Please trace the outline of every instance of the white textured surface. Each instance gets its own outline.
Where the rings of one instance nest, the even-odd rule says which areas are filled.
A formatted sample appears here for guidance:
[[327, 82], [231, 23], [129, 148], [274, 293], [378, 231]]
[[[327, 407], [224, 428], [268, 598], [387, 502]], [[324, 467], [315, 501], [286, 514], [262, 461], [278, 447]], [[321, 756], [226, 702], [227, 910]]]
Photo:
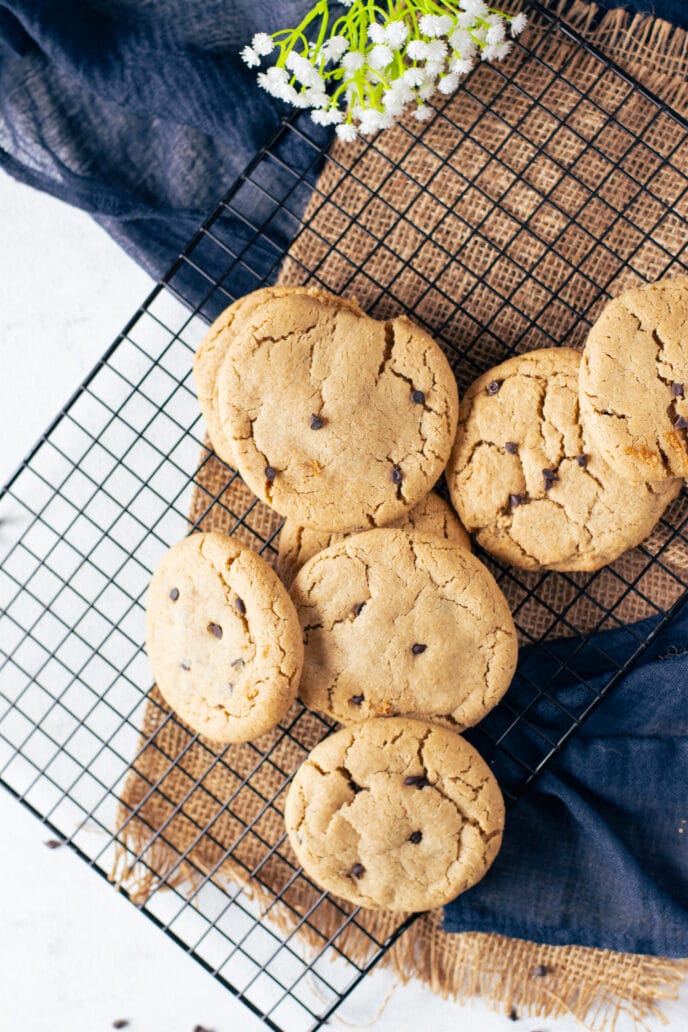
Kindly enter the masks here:
[[[129, 1019], [131, 1032], [192, 1032], [197, 1023], [216, 1032], [246, 1032], [265, 1027], [179, 948], [67, 849], [49, 850], [43, 844], [51, 835], [6, 792], [0, 792], [0, 987], [0, 1030], [23, 1032], [96, 1032], [110, 1028], [113, 1019]], [[150, 287], [150, 280], [84, 215], [0, 176], [0, 224], [4, 230], [0, 258], [0, 338], [4, 368], [0, 381], [0, 483], [5, 479], [111, 341]], [[465, 1008], [439, 1000], [418, 984], [397, 988], [380, 1017], [375, 1017], [394, 979], [378, 972], [363, 985], [331, 1021], [332, 1028], [367, 1027], [386, 1032], [433, 1027], [436, 1032], [494, 1032], [516, 1028], [524, 1031], [569, 1032], [582, 1026], [570, 1019], [556, 1021], [524, 1018], [517, 1025], [477, 1003]], [[685, 988], [680, 1002], [665, 1009], [671, 1028], [688, 1026], [688, 992]], [[656, 1019], [647, 1026], [654, 1031], [666, 1026]]]

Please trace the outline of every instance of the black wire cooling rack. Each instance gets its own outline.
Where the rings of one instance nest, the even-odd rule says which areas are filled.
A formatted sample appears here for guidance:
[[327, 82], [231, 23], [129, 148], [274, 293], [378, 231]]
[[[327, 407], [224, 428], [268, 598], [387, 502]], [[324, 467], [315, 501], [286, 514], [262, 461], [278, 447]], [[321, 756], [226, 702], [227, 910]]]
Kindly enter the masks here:
[[[117, 838], [117, 803], [132, 763], [146, 745], [139, 739], [151, 680], [143, 649], [145, 591], [152, 570], [166, 547], [186, 533], [193, 493], [203, 488], [203, 431], [190, 375], [191, 359], [210, 317], [243, 293], [275, 280], [289, 239], [301, 232], [303, 211], [323, 163], [336, 163], [301, 117], [281, 124], [17, 470], [0, 496], [0, 776], [4, 785], [105, 877], [111, 871]], [[538, 4], [532, 4], [541, 28], [518, 47], [518, 61], [473, 72], [463, 87], [474, 103], [475, 121], [461, 129], [460, 145], [471, 143], [478, 161], [447, 209], [489, 253], [472, 265], [474, 251], [447, 252], [447, 261], [465, 263], [467, 286], [459, 298], [444, 295], [444, 318], [426, 320], [449, 354], [462, 387], [491, 362], [528, 347], [579, 342], [597, 309], [625, 271], [652, 278], [687, 268], [688, 125]], [[472, 735], [494, 767], [508, 801], [512, 803], [634, 663], [687, 598], [688, 570], [684, 496], [675, 502], [648, 543], [596, 575], [530, 574], [489, 563], [509, 599], [525, 646], [517, 686]], [[317, 925], [314, 916], [326, 897], [317, 893], [290, 933], [282, 932], [245, 889], [278, 856], [289, 874], [276, 900], [289, 906], [288, 889], [302, 876], [282, 839], [232, 884], [222, 885], [206, 871], [194, 891], [165, 878], [138, 906], [274, 1029], [320, 1028], [409, 924], [403, 922], [381, 941], [366, 931], [356, 911], [336, 908], [342, 922], [312, 950], [301, 948], [298, 932]], [[215, 797], [219, 814], [250, 789], [258, 803], [230, 851], [241, 866], [239, 845], [250, 833], [260, 843], [260, 819], [278, 800], [294, 769], [279, 765], [279, 736], [248, 772], [233, 771], [231, 749], [210, 761], [235, 778], [230, 799]], [[226, 481], [203, 507], [224, 506], [230, 532], [240, 531], [261, 552], [274, 553], [273, 537], [260, 532], [255, 500], [236, 511], [225, 501], [237, 475], [226, 469]], [[420, 282], [412, 313], [422, 320], [426, 295], [441, 289], [441, 276], [427, 277], [421, 240], [403, 264]], [[626, 624], [630, 614], [651, 619], [628, 630], [626, 655], [618, 662], [605, 655], [604, 639], [588, 640], [589, 633]], [[489, 189], [492, 170], [509, 169], [511, 186], [531, 191], [528, 219], [515, 221], [508, 193]], [[388, 244], [367, 225], [365, 211], [341, 211], [345, 226], [355, 222], [368, 237], [366, 277]], [[353, 923], [369, 941], [365, 960], [355, 960], [340, 943], [340, 933]], [[317, 241], [322, 256], [308, 271], [327, 287], [326, 265], [341, 245], [341, 236]], [[365, 184], [366, 155], [384, 150], [384, 134], [365, 147], [343, 173]], [[594, 62], [594, 75], [578, 80], [575, 60], [555, 58], [562, 41]], [[417, 129], [440, 179], [452, 156], [434, 148], [432, 126]], [[560, 243], [574, 232], [583, 235], [583, 259], [569, 268]], [[379, 299], [397, 310], [404, 307], [398, 282], [379, 283]], [[529, 144], [529, 157], [515, 173], [505, 151], [514, 140]], [[370, 188], [390, 209], [392, 226], [414, 221], [408, 211], [395, 210], [379, 183]], [[506, 309], [519, 316], [521, 331], [504, 342], [499, 319]], [[297, 742], [301, 724], [315, 719], [300, 708], [280, 733]], [[545, 139], [529, 140], [528, 120], [545, 114], [551, 128]], [[514, 224], [510, 237], [497, 242], [487, 227], [496, 215]], [[259, 774], [267, 764], [280, 781], [272, 795], [259, 785]], [[575, 154], [564, 160], [552, 143], [565, 133]], [[545, 73], [536, 92], [527, 73], [534, 63]], [[363, 270], [348, 254], [352, 291]], [[553, 641], [576, 635], [574, 646], [564, 653]], [[184, 751], [169, 759], [170, 769], [184, 770]], [[553, 215], [556, 232], [539, 221], [545, 208]], [[517, 275], [505, 283], [501, 270], [507, 261]], [[389, 175], [414, 175], [397, 162]], [[533, 657], [538, 659], [538, 679], [528, 676]], [[567, 185], [575, 187], [576, 205], [568, 203]], [[545, 179], [530, 173], [547, 162]], [[631, 104], [636, 130], [626, 128]], [[434, 183], [424, 183], [418, 191], [429, 196]], [[166, 829], [151, 828], [153, 844]]]

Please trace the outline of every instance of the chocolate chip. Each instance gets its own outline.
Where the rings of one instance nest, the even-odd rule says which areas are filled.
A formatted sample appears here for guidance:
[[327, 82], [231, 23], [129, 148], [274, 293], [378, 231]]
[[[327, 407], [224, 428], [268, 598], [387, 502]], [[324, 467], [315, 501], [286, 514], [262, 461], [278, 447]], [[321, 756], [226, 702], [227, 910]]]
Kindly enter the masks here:
[[234, 683], [229, 682], [226, 686], [226, 690], [230, 695], [234, 690], [235, 686]]
[[221, 639], [223, 635], [223, 630], [221, 626], [215, 623], [211, 622], [208, 625], [208, 631], [216, 637], [216, 638]]
[[548, 491], [559, 478], [557, 472], [550, 468], [543, 468], [542, 473], [544, 480], [544, 489]]
[[427, 644], [416, 643], [412, 646], [411, 650], [414, 655], [418, 655], [423, 653], [427, 648]]
[[684, 384], [677, 382], [672, 382], [671, 389], [673, 397], [684, 397]]
[[127, 1028], [130, 1024], [129, 1020], [125, 1019], [118, 1019], [112, 1022], [112, 1029], [120, 1029]]
[[245, 662], [243, 658], [239, 658], [232, 661], [231, 665], [233, 668], [237, 668], [241, 669], [245, 666]]
[[276, 471], [272, 466], [267, 466], [264, 471], [264, 475], [269, 482], [273, 482], [276, 476]]
[[360, 786], [350, 779], [347, 786], [352, 790], [355, 795], [362, 790], [361, 786]]
[[508, 1016], [510, 1020], [515, 1022], [515, 1021], [519, 1020], [519, 1016], [515, 1008], [513, 1006]]
[[680, 415], [675, 421], [673, 425], [675, 429], [686, 429], [688, 426], [688, 420], [684, 416]]
[[408, 786], [415, 786], [421, 789], [429, 785], [429, 782], [425, 775], [416, 775], [412, 776], [407, 776], [404, 780], [404, 784]]
[[185, 659], [180, 664], [181, 669], [185, 671], [190, 671], [191, 668], [190, 661]]
[[58, 849], [64, 845], [64, 843], [62, 840], [52, 839], [47, 840], [43, 843], [46, 847], [52, 850]]
[[318, 430], [322, 428], [324, 424], [324, 422], [322, 418], [315, 414], [311, 414], [310, 421], [309, 425], [312, 430]]
[[353, 865], [351, 871], [351, 875], [355, 878], [360, 879], [364, 875], [365, 871], [364, 867], [361, 863], [357, 863]]
[[358, 694], [351, 697], [349, 701], [356, 706], [361, 705], [364, 700], [364, 695]]
[[544, 964], [539, 964], [533, 969], [532, 973], [534, 977], [545, 977], [548, 973], [548, 969]]
[[524, 496], [520, 494], [510, 494], [509, 499], [510, 504], [511, 508], [520, 506], [524, 500]]
[[587, 457], [585, 454], [581, 454], [576, 457], [576, 461], [579, 467], [584, 468], [587, 466]]
[[391, 476], [392, 482], [397, 485], [401, 484], [403, 479], [403, 475], [401, 470], [399, 466], [395, 465], [392, 467]]
[[174, 588], [170, 590], [169, 594], [169, 598], [173, 601], [177, 601], [179, 597], [179, 590], [176, 588]]
[[239, 596], [235, 600], [235, 606], [239, 613], [243, 615], [246, 613], [246, 609], [245, 605], [243, 601]]
[[422, 839], [422, 831], [413, 831], [409, 837], [409, 841], [414, 844], [420, 843]]
[[354, 604], [353, 610], [352, 610], [354, 617], [358, 617], [362, 611], [366, 603], [365, 601]]
[[419, 404], [424, 404], [426, 399], [423, 391], [419, 390], [413, 390], [411, 394], [411, 398], [414, 403]]
[[501, 380], [493, 380], [489, 382], [486, 388], [486, 393], [489, 395], [494, 395], [498, 393], [502, 385], [503, 381]]
[[505, 448], [508, 454], [516, 454], [518, 450], [518, 447], [516, 443], [511, 441], [505, 443]]
[[203, 1027], [205, 1026], [198, 1025], [194, 1028], [193, 1032], [213, 1032], [213, 1030]]

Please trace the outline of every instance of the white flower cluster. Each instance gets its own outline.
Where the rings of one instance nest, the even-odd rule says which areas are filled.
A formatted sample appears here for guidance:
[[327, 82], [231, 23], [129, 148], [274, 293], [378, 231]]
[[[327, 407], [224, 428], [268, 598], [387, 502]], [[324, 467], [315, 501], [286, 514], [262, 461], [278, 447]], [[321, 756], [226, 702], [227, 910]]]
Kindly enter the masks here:
[[[492, 8], [483, 0], [407, 0], [401, 9], [395, 0], [378, 1], [373, 8], [367, 0], [342, 0], [349, 12], [335, 22], [328, 34], [329, 9], [327, 0], [319, 0], [296, 29], [256, 34], [240, 54], [248, 67], [259, 67], [263, 58], [279, 51], [277, 64], [258, 74], [258, 84], [270, 94], [298, 108], [311, 108], [311, 118], [318, 125], [335, 125], [339, 138], [353, 141], [359, 134], [369, 135], [391, 126], [412, 103], [416, 120], [425, 121], [433, 114], [427, 102], [438, 92], [449, 96], [479, 60], [503, 60], [513, 45], [508, 36], [517, 37], [527, 25], [525, 14], [511, 16]], [[318, 30], [316, 43], [307, 43], [306, 29]], [[382, 20], [370, 20], [382, 14]]]

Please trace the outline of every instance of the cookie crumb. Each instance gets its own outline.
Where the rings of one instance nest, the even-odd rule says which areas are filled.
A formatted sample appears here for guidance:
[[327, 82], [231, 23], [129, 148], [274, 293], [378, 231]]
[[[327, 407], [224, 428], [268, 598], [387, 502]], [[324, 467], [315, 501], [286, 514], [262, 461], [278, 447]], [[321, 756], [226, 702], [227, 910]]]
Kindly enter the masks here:
[[48, 849], [54, 850], [60, 848], [64, 845], [64, 841], [56, 839], [50, 839], [44, 842], [44, 844]]
[[130, 1025], [130, 1021], [127, 1019], [117, 1019], [112, 1022], [112, 1029], [122, 1029], [126, 1028]]

